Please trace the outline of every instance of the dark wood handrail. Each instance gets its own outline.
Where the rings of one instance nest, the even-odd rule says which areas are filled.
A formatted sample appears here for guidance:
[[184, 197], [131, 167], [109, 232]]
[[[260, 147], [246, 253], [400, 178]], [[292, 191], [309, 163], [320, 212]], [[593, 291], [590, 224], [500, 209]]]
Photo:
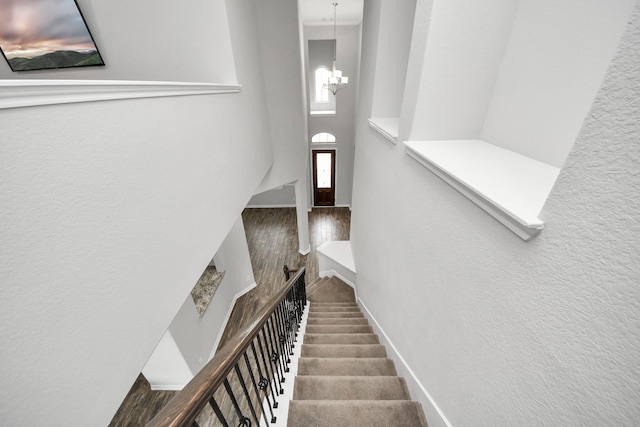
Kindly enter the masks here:
[[305, 273], [304, 266], [259, 310], [243, 329], [235, 335], [171, 401], [148, 423], [146, 427], [179, 427], [191, 425], [202, 409], [207, 404], [209, 399], [223, 382], [238, 360], [276, 308], [299, 278]]
[[290, 280], [292, 272], [293, 273], [295, 273], [299, 271], [299, 269], [292, 269], [288, 267], [289, 266], [285, 264], [283, 267], [283, 271], [285, 276], [285, 280]]

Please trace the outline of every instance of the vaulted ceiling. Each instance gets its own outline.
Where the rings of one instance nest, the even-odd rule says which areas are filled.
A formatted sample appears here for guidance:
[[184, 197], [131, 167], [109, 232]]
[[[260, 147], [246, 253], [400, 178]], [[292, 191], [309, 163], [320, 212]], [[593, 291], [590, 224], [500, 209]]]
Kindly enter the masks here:
[[300, 0], [300, 4], [302, 19], [304, 25], [333, 25], [334, 11], [333, 3], [338, 3], [336, 11], [336, 20], [338, 25], [356, 25], [360, 23], [362, 19], [363, 8], [364, 0]]

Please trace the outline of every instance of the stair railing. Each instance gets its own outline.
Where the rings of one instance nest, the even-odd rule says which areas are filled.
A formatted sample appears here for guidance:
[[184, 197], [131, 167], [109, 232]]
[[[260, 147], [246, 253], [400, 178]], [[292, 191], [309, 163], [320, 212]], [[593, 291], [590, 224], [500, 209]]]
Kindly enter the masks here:
[[292, 273], [295, 273], [299, 271], [299, 269], [292, 269], [287, 266], [289, 265], [284, 264], [283, 271], [285, 276], [285, 280], [290, 280]]
[[278, 407], [278, 399], [283, 393], [284, 374], [288, 372], [299, 326], [306, 303], [305, 269], [301, 268], [265, 305], [213, 358], [147, 425], [147, 427], [198, 427], [197, 417], [216, 416], [223, 427], [229, 425], [246, 427], [259, 426], [261, 417], [267, 424], [276, 422], [273, 410]]

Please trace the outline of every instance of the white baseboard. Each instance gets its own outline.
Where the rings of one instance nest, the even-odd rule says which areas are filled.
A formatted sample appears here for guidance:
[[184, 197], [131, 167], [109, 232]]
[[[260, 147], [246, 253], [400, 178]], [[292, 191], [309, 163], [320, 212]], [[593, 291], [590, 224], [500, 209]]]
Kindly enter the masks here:
[[179, 391], [183, 389], [186, 384], [181, 384], [183, 385], [150, 385], [150, 389], [153, 391]]
[[398, 351], [384, 331], [362, 301], [362, 299], [357, 301], [362, 308], [365, 315], [369, 320], [375, 332], [379, 337], [394, 361], [399, 375], [405, 379], [413, 400], [418, 402], [422, 405], [429, 427], [453, 427], [433, 398], [420, 381], [415, 375], [410, 367]]
[[253, 208], [257, 208], [255, 209], [262, 208], [296, 208], [296, 204], [273, 204], [269, 205], [248, 205], [245, 207], [251, 209]]
[[211, 360], [214, 356], [216, 352], [229, 320], [236, 302], [239, 298], [248, 292], [257, 287], [257, 283], [255, 281], [249, 286], [235, 295], [229, 307], [226, 315], [215, 342], [210, 355], [207, 362]]
[[299, 250], [299, 253], [304, 256], [305, 255], [309, 254], [310, 252], [310, 245], [307, 245], [309, 246], [305, 249], [304, 250], [302, 249]]

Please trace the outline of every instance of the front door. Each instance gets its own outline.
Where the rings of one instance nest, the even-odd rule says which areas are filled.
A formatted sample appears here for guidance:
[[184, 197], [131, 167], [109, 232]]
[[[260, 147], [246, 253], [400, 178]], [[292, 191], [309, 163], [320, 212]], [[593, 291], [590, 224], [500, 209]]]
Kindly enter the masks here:
[[314, 206], [335, 206], [335, 150], [312, 150], [313, 162], [313, 174], [314, 196]]

